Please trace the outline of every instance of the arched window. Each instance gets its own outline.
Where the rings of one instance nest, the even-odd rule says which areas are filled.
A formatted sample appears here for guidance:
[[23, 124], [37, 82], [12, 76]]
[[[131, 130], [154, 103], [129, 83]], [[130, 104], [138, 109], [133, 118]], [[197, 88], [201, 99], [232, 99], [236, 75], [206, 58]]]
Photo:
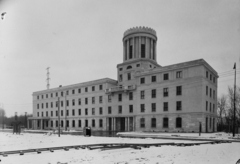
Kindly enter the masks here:
[[163, 119], [163, 128], [168, 128], [168, 122], [169, 122], [167, 117], [166, 117], [164, 118]]
[[156, 128], [156, 118], [152, 118], [151, 121], [151, 126], [152, 128]]
[[125, 69], [132, 69], [132, 66], [129, 66]]
[[142, 118], [140, 120], [140, 127], [143, 128], [145, 127], [145, 120], [146, 119]]
[[182, 118], [181, 117], [177, 117], [176, 120], [176, 128], [181, 128], [182, 126]]

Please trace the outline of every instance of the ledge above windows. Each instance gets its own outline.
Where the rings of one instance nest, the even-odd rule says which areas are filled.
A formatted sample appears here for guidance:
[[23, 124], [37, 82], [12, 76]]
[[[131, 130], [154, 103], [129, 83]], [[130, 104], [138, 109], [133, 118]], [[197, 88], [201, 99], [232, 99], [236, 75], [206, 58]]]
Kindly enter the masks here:
[[127, 86], [119, 86], [106, 89], [105, 92], [107, 94], [112, 94], [122, 92], [127, 92], [127, 93], [133, 90], [136, 90], [136, 85], [131, 85]]

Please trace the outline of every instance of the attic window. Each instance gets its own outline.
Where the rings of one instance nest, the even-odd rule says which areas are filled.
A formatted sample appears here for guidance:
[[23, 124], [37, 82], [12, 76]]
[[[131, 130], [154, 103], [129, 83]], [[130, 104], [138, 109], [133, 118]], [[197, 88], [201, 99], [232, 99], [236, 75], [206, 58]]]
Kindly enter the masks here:
[[127, 69], [132, 69], [132, 66], [128, 66]]

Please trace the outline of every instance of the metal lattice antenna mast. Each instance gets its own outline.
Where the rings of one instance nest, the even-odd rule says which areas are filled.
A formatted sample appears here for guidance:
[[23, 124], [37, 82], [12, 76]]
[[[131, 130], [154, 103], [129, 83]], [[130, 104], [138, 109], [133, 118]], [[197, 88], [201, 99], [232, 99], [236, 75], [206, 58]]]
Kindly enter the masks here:
[[49, 69], [51, 68], [49, 67], [45, 68], [47, 69], [47, 80], [46, 78], [47, 84], [47, 89], [49, 89], [50, 85], [49, 83], [50, 79], [49, 75], [50, 75]]

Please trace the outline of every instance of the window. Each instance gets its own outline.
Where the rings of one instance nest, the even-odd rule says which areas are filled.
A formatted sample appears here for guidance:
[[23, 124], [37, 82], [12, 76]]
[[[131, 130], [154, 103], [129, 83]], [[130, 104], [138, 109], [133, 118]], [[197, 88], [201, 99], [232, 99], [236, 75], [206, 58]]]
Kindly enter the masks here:
[[58, 121], [56, 121], [56, 127], [58, 127]]
[[53, 117], [53, 111], [51, 111], [51, 117]]
[[152, 109], [152, 112], [156, 112], [156, 103], [152, 103], [151, 105]]
[[73, 98], [72, 102], [72, 106], [75, 106], [75, 100]]
[[76, 110], [72, 109], [72, 116], [75, 116], [75, 111]]
[[44, 108], [44, 104], [42, 102], [42, 110]]
[[44, 98], [42, 94], [42, 100]]
[[103, 127], [103, 120], [101, 118], [99, 121], [99, 127]]
[[88, 92], [88, 88], [86, 86], [85, 88], [85, 92]]
[[48, 98], [48, 94], [46, 94], [46, 98]]
[[66, 100], [66, 105], [69, 106], [69, 100]]
[[163, 91], [163, 95], [164, 97], [168, 97], [168, 88], [164, 88]]
[[66, 91], [66, 95], [69, 95], [69, 91]]
[[61, 96], [63, 97], [63, 92], [61, 92]]
[[169, 80], [169, 74], [167, 73], [166, 72], [163, 76], [163, 80]]
[[151, 121], [151, 126], [152, 128], [156, 128], [156, 118], [152, 118]]
[[144, 128], [145, 126], [145, 119], [144, 118], [140, 118], [140, 128]]
[[129, 47], [129, 59], [132, 59], [133, 55], [133, 46], [131, 44]]
[[108, 107], [108, 114], [111, 114], [112, 112], [111, 107]]
[[61, 101], [61, 107], [63, 107], [63, 101]]
[[92, 86], [92, 91], [95, 91], [95, 86]]
[[141, 44], [141, 58], [145, 58], [145, 44]]
[[92, 115], [95, 115], [95, 108], [92, 108]]
[[212, 124], [211, 126], [212, 123], [212, 119], [210, 118], [209, 118], [209, 126], [211, 129]]
[[119, 71], [122, 71], [122, 68], [119, 68]]
[[126, 70], [127, 69], [132, 69], [132, 66], [127, 66]]
[[215, 90], [213, 90], [213, 99], [215, 99]]
[[122, 106], [118, 106], [118, 113], [121, 114], [122, 114]]
[[213, 114], [215, 111], [215, 104], [213, 104]]
[[208, 71], [206, 71], [206, 78], [208, 78]]
[[42, 117], [44, 117], [44, 113], [42, 111]]
[[88, 127], [88, 120], [85, 120], [85, 127]]
[[56, 107], [58, 107], [58, 101], [56, 101]]
[[206, 86], [206, 95], [208, 95], [208, 86]]
[[122, 101], [122, 94], [118, 94], [118, 101]]
[[140, 91], [140, 95], [141, 99], [144, 99], [145, 98], [145, 94], [144, 91]]
[[61, 110], [61, 116], [63, 116], [63, 110]]
[[108, 95], [108, 102], [111, 102], [111, 95]]
[[212, 74], [210, 74], [210, 81], [212, 81]]
[[81, 99], [79, 97], [78, 101], [78, 105], [81, 105]]
[[140, 64], [137, 64], [136, 67], [140, 67]]
[[103, 102], [102, 97], [103, 96], [99, 96], [99, 103], [102, 103]]
[[81, 115], [81, 109], [78, 109], [78, 115]]
[[212, 95], [212, 89], [210, 87], [210, 98]]
[[63, 120], [61, 120], [61, 127], [63, 127]]
[[145, 78], [143, 77], [144, 78], [140, 78], [140, 84], [144, 84], [145, 82]]
[[182, 110], [182, 102], [181, 101], [177, 101], [176, 104], [176, 110]]
[[152, 76], [151, 79], [152, 82], [156, 82], [156, 76]]
[[182, 118], [181, 117], [177, 117], [176, 120], [176, 128], [181, 128], [182, 126]]
[[53, 108], [53, 102], [51, 102], [51, 108]]
[[176, 95], [182, 95], [182, 86], [177, 86], [176, 89]]
[[39, 104], [37, 104], [37, 109], [39, 109]]
[[89, 109], [85, 108], [85, 115], [88, 115], [88, 110]]
[[212, 105], [210, 101], [209, 106], [210, 109], [209, 109], [211, 113], [211, 109]]
[[85, 98], [85, 104], [88, 104], [88, 98]]
[[56, 116], [58, 116], [58, 111], [56, 111]]
[[78, 120], [78, 127], [81, 127], [81, 120]]
[[51, 93], [51, 97], [53, 97], [53, 93]]
[[69, 110], [66, 110], [66, 115], [69, 116]]
[[72, 120], [72, 127], [75, 127], [75, 120]]
[[142, 113], [146, 112], [145, 111], [145, 104], [140, 104], [141, 112]]
[[168, 111], [168, 102], [164, 102], [163, 105], [163, 109], [164, 111]]
[[53, 127], [53, 121], [51, 121], [51, 127]]
[[206, 111], [208, 111], [208, 101], [206, 101]]
[[75, 94], [75, 90], [72, 90], [72, 94]]
[[37, 116], [39, 117], [39, 112], [37, 112]]
[[48, 108], [48, 103], [46, 103], [46, 108]]
[[215, 83], [215, 77], [213, 75], [213, 83]]
[[164, 119], [163, 117], [163, 128], [168, 128], [168, 125], [169, 119], [165, 117]]
[[103, 86], [101, 85], [99, 85], [99, 90], [102, 90], [103, 88]]
[[92, 97], [92, 104], [95, 104], [95, 97]]
[[92, 119], [92, 127], [95, 127], [95, 121], [96, 120]]
[[39, 99], [39, 96], [37, 96], [37, 99]]
[[129, 100], [133, 100], [133, 92], [129, 92]]
[[177, 71], [176, 74], [176, 78], [182, 78], [182, 71]]
[[122, 75], [120, 73], [119, 78], [120, 83], [122, 80]]
[[133, 105], [129, 105], [129, 113], [133, 113]]
[[156, 98], [156, 89], [153, 89], [151, 92], [152, 98]]
[[79, 88], [78, 91], [78, 93], [81, 93], [81, 88]]
[[99, 110], [99, 114], [102, 115], [103, 113], [102, 107], [100, 107]]
[[127, 73], [127, 79], [130, 80], [131, 80], [131, 73]]

